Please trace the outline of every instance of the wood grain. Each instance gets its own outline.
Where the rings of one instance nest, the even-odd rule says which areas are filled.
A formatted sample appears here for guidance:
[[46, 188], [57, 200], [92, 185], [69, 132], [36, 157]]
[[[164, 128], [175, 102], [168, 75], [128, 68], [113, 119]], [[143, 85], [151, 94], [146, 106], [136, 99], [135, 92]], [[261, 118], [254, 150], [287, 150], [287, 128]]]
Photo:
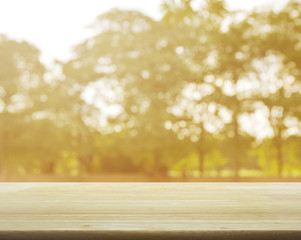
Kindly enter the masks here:
[[[32, 237], [25, 238], [27, 233], [59, 233], [65, 236], [71, 236], [65, 233], [89, 233], [95, 236], [102, 233], [112, 237], [121, 236], [124, 240], [127, 233], [133, 234], [128, 239], [136, 239], [134, 235], [140, 236], [149, 234], [167, 236], [173, 234], [180, 237], [189, 236], [189, 240], [194, 237], [207, 236], [207, 239], [225, 239], [220, 236], [216, 238], [208, 238], [207, 233], [217, 234], [221, 232], [230, 233], [239, 236], [246, 235], [243, 239], [247, 239], [247, 235], [256, 236], [256, 232], [274, 235], [271, 239], [276, 239], [275, 232], [279, 232], [278, 237], [282, 234], [291, 234], [301, 240], [301, 183], [0, 183], [0, 239], [18, 239], [36, 239]], [[101, 239], [118, 239], [106, 237]]]

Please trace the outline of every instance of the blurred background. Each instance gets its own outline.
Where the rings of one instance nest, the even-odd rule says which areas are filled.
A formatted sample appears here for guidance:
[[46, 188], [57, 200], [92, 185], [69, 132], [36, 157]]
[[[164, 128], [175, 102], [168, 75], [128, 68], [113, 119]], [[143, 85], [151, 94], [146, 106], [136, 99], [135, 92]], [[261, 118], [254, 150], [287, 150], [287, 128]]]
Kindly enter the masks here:
[[8, 0], [0, 2], [0, 85], [0, 181], [267, 181], [301, 181], [301, 0], [265, 0], [249, 2], [234, 0], [187, 0], [125, 1], [117, 0], [109, 2], [89, 0], [69, 1]]

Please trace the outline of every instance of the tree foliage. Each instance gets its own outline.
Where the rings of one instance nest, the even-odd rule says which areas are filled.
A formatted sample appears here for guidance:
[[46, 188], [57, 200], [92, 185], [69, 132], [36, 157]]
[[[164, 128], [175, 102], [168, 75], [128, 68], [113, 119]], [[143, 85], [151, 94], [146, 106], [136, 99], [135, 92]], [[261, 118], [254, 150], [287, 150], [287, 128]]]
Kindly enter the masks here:
[[238, 177], [247, 171], [256, 171], [263, 175], [299, 175], [301, 170], [299, 149], [301, 120], [301, 5], [299, 1], [291, 1], [280, 11], [257, 11], [239, 13], [228, 10], [223, 0], [194, 1], [190, 0], [164, 0], [162, 4], [162, 18], [156, 21], [140, 12], [114, 9], [97, 17], [91, 26], [95, 34], [74, 48], [74, 57], [66, 62], [56, 62], [56, 70], [47, 70], [39, 60], [39, 50], [28, 43], [11, 40], [4, 36], [0, 37], [0, 164], [3, 179], [9, 174], [65, 174], [69, 175], [96, 174], [103, 172], [139, 172], [151, 175], [171, 175], [177, 172], [186, 176], [214, 175], [232, 175]]

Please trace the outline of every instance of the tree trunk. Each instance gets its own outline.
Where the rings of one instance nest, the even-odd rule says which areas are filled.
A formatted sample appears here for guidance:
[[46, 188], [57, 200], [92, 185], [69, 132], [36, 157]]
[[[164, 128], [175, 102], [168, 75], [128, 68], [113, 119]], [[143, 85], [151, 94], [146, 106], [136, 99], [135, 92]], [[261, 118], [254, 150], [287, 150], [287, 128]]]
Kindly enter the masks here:
[[234, 176], [236, 180], [238, 180], [240, 176], [239, 174], [240, 168], [240, 164], [239, 157], [236, 155], [234, 159]]
[[160, 151], [155, 151], [154, 158], [154, 163], [153, 172], [152, 174], [156, 176], [167, 176], [167, 170], [165, 166], [161, 163], [161, 155]]
[[7, 132], [3, 132], [2, 135], [2, 139], [1, 160], [1, 171], [0, 180], [4, 182], [7, 181], [7, 159], [8, 155], [7, 150], [8, 152], [7, 146], [8, 136]]
[[49, 161], [49, 162], [44, 163], [44, 166], [43, 171], [47, 174], [54, 175], [55, 171], [55, 163], [53, 161]]
[[282, 177], [283, 171], [283, 162], [282, 145], [282, 139], [281, 134], [278, 134], [280, 135], [275, 138], [275, 146], [277, 153], [277, 158], [278, 172], [278, 176], [281, 177]]
[[204, 154], [202, 150], [198, 152], [199, 158], [199, 167], [200, 175], [203, 176], [204, 176]]
[[236, 146], [234, 146], [234, 176], [236, 180], [241, 176], [239, 174], [240, 170], [240, 159], [239, 152], [237, 150], [240, 144], [239, 139], [239, 130], [238, 121], [238, 117], [239, 116], [235, 115], [233, 120], [234, 124], [234, 142]]
[[153, 168], [152, 175], [159, 175], [160, 161], [160, 157], [158, 152], [155, 152], [154, 157], [154, 164]]
[[199, 154], [199, 167], [200, 175], [203, 176], [204, 174], [204, 168], [205, 152], [204, 148], [205, 136], [205, 132], [204, 123], [202, 122], [200, 126], [201, 127], [201, 131], [199, 143], [198, 156]]

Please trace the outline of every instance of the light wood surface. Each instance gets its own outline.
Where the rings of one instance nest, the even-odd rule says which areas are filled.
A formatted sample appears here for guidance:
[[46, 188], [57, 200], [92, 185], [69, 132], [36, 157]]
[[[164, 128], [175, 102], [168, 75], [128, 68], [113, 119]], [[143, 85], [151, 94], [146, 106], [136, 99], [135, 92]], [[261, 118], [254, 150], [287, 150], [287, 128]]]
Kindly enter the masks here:
[[162, 232], [235, 231], [301, 231], [301, 183], [0, 183], [0, 232], [15, 231], [92, 231], [103, 231]]

